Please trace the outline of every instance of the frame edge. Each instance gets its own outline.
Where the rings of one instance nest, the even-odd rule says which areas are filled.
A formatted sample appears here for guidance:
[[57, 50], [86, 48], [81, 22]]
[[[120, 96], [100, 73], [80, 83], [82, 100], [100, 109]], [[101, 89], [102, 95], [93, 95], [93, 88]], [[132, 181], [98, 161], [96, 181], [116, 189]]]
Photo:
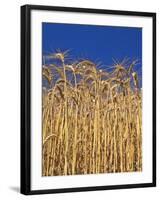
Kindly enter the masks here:
[[21, 128], [20, 133], [21, 131], [20, 139], [21, 137], [20, 146], [21, 150], [20, 155], [20, 171], [20, 192], [23, 194], [29, 194], [30, 192], [30, 11], [29, 6], [25, 5], [26, 6], [21, 6], [21, 29], [20, 27], [21, 33], [20, 32], [21, 38], [21, 90], [20, 88], [21, 94], [21, 114], [20, 112], [21, 118]]
[[31, 10], [41, 10], [60, 11], [71, 12], [75, 12], [92, 13], [110, 14], [119, 15], [124, 15], [141, 16], [148, 17], [152, 17], [157, 13], [151, 12], [137, 11], [121, 10], [104, 9], [98, 8], [99, 9], [93, 8], [89, 8], [83, 7], [85, 8], [79, 7], [65, 7], [61, 6], [43, 5], [27, 4], [23, 5], [27, 7]]
[[156, 164], [156, 13], [153, 13], [152, 19], [153, 27], [152, 25], [153, 41], [152, 47], [153, 49], [153, 64], [152, 62], [153, 70], [153, 77], [152, 75], [153, 79], [152, 83], [153, 85], [153, 98], [152, 96], [153, 100], [152, 99], [153, 103], [152, 109], [153, 107], [153, 114], [152, 112], [153, 118], [153, 128], [152, 132], [153, 142], [153, 148], [152, 152], [153, 156], [153, 165], [152, 178], [154, 187], [156, 187], [156, 167], [157, 169]]

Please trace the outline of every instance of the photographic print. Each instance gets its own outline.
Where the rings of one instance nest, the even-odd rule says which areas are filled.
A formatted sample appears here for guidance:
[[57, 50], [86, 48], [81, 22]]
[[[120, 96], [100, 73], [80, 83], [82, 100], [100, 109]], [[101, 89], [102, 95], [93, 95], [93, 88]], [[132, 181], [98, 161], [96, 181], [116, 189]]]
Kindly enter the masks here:
[[156, 13], [79, 8], [32, 5], [23, 5], [21, 9], [21, 193], [26, 195], [68, 192], [73, 192], [131, 188], [156, 187]]
[[42, 110], [43, 142], [42, 176], [65, 175], [88, 174], [103, 173], [128, 172], [142, 171], [142, 96], [143, 92], [142, 81], [142, 29], [134, 27], [119, 27], [69, 24], [42, 23], [43, 48], [42, 61], [42, 85], [43, 93]]

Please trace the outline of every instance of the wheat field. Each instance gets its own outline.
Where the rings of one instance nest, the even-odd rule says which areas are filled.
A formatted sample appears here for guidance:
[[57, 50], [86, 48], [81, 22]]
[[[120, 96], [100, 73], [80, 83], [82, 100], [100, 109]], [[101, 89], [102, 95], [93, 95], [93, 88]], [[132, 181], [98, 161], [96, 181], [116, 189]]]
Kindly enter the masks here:
[[139, 86], [139, 78], [134, 68], [136, 61], [128, 62], [125, 59], [121, 62], [115, 62], [112, 70], [99, 69], [96, 63], [86, 59], [81, 60], [77, 60], [68, 64], [67, 59], [68, 52], [59, 52], [47, 56], [51, 60], [49, 64], [43, 64], [42, 70], [43, 80], [47, 81], [48, 87], [43, 87], [42, 106], [42, 139], [43, 143], [42, 150], [42, 176], [72, 175], [81, 174], [111, 173], [122, 172], [129, 172], [142, 171], [142, 91]]

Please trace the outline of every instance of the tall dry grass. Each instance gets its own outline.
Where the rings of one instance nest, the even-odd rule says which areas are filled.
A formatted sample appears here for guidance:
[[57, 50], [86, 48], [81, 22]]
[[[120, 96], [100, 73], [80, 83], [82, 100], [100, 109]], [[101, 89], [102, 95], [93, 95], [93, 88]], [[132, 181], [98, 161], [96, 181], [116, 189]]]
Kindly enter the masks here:
[[49, 88], [43, 88], [43, 106], [42, 111], [43, 115], [42, 126], [43, 127], [42, 172], [43, 176], [63, 175], [86, 174], [104, 173], [125, 172], [133, 172], [142, 170], [142, 96], [141, 91], [138, 86], [139, 82], [137, 73], [132, 70], [136, 62], [126, 65], [122, 63], [115, 63], [113, 71], [108, 72], [98, 69], [96, 64], [88, 60], [76, 61], [69, 65], [66, 63], [66, 53], [59, 52], [49, 56], [53, 64], [43, 65], [43, 76], [48, 82]]

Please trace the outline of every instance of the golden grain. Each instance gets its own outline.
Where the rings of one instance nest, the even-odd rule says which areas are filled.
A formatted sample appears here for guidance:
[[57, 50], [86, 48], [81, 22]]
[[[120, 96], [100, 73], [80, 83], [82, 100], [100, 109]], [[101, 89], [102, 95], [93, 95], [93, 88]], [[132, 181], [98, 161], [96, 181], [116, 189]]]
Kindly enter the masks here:
[[[50, 89], [46, 89], [43, 95], [43, 118], [42, 123], [43, 131], [42, 136], [43, 140], [42, 171], [42, 176], [66, 175], [85, 174], [104, 173], [129, 172], [142, 171], [142, 92], [138, 87], [138, 75], [133, 70], [134, 61], [129, 65], [127, 70], [121, 63], [115, 64], [115, 68], [111, 73], [102, 71], [97, 69], [96, 64], [88, 60], [85, 60], [68, 65], [65, 62], [66, 53], [59, 52], [51, 56], [61, 62], [61, 66], [57, 67], [56, 62], [48, 66], [43, 67], [43, 76], [49, 83]], [[54, 75], [57, 75], [57, 79], [53, 80]], [[73, 78], [71, 82], [71, 74]]]

